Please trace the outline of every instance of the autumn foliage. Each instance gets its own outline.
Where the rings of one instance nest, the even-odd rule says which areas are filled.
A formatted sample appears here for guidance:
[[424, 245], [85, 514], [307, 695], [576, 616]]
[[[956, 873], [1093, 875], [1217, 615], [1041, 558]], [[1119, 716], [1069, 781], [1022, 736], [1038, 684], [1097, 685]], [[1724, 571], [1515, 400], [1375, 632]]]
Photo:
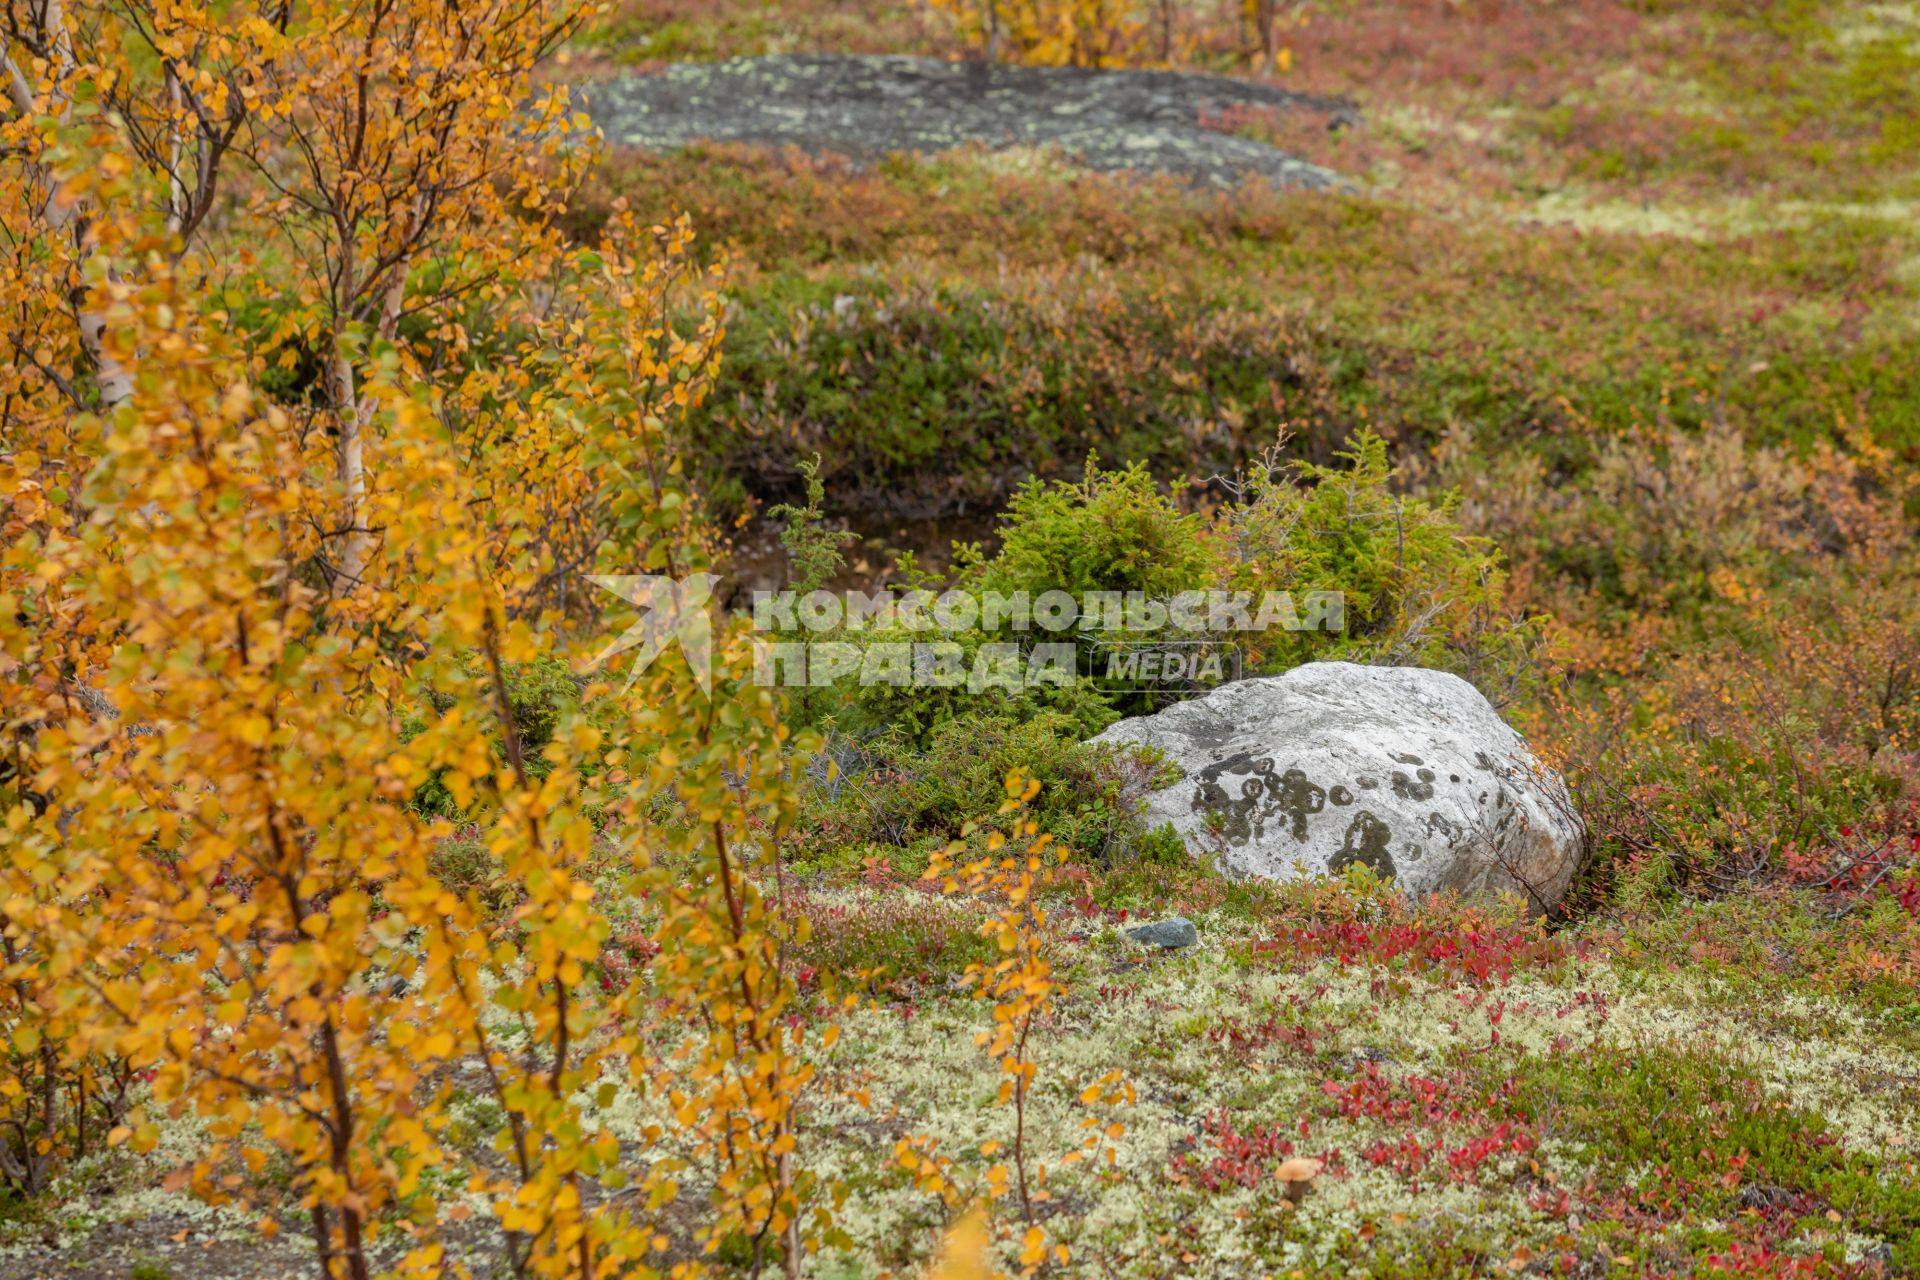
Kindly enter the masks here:
[[[706, 539], [676, 470], [673, 431], [711, 381], [721, 329], [713, 276], [688, 264], [689, 227], [618, 214], [597, 244], [567, 244], [550, 225], [591, 151], [580, 120], [534, 70], [580, 15], [544, 0], [449, 6], [377, 0], [259, 8], [15, 5], [10, 11], [0, 216], [6, 223], [0, 640], [6, 752], [6, 1176], [36, 1191], [61, 1155], [105, 1143], [150, 1147], [162, 1111], [198, 1113], [210, 1143], [185, 1176], [204, 1198], [256, 1197], [265, 1231], [309, 1231], [328, 1276], [441, 1272], [444, 1228], [484, 1207], [516, 1275], [629, 1274], [669, 1244], [654, 1224], [693, 1159], [712, 1205], [694, 1247], [740, 1238], [793, 1266], [831, 1224], [791, 1162], [801, 1069], [778, 925], [757, 888], [792, 810], [770, 692], [740, 686], [745, 656], [724, 636], [711, 698], [682, 661], [662, 661], [623, 697], [588, 678], [533, 747], [508, 692], [513, 673], [551, 654], [590, 656], [600, 619], [577, 582], [583, 572], [696, 571]], [[592, 877], [611, 856], [651, 903], [660, 962], [622, 986], [592, 980], [610, 927]], [[514, 891], [501, 912], [442, 880], [433, 854], [452, 826], [416, 801], [429, 782], [450, 797]], [[597, 1115], [618, 1089], [661, 1098], [674, 1152], [634, 1161]], [[449, 1140], [450, 1101], [477, 1088], [504, 1116], [494, 1156]], [[270, 1164], [292, 1170], [281, 1196], [255, 1176]]]
[[1226, 48], [1256, 71], [1284, 70], [1291, 66], [1291, 52], [1282, 42], [1283, 31], [1298, 19], [1275, 0], [933, 0], [933, 7], [950, 15], [961, 37], [989, 62], [1004, 60], [1034, 64], [1100, 67], [1164, 65]]
[[[594, 172], [596, 139], [550, 65], [587, 16], [568, 0], [325, 0], [215, 5], [6, 0], [0, 200], [0, 1244], [17, 1206], [61, 1201], [76, 1170], [133, 1168], [298, 1242], [322, 1275], [575, 1277], [832, 1273], [848, 1259], [978, 1278], [1191, 1266], [1210, 1201], [1290, 1268], [1319, 1222], [1324, 1265], [1518, 1270], [1577, 1213], [1584, 1251], [1713, 1220], [1675, 1273], [1811, 1274], [1808, 1231], [1848, 1223], [1851, 1276], [1920, 1267], [1912, 1152], [1872, 1126], [1911, 1113], [1910, 1060], [1845, 1046], [1910, 1046], [1920, 968], [1920, 658], [1910, 360], [1868, 295], [1911, 303], [1910, 248], [1850, 193], [1846, 222], [1758, 226], [1721, 241], [1531, 228], [1531, 203], [1494, 228], [1373, 196], [1219, 193], [950, 155], [869, 165], [699, 148]], [[1597, 850], [1565, 914], [1547, 925], [1485, 903], [1411, 902], [1364, 874], [1278, 886], [1228, 881], [1134, 818], [1161, 765], [1088, 747], [1092, 699], [998, 708], [810, 693], [787, 704], [753, 681], [750, 636], [715, 608], [711, 654], [670, 645], [642, 670], [601, 658], [637, 614], [594, 578], [712, 571], [729, 536], [810, 456], [806, 504], [772, 508], [833, 550], [793, 574], [813, 585], [909, 559], [832, 527], [836, 504], [1004, 512], [952, 581], [1044, 591], [1067, 563], [1142, 572], [1141, 588], [1340, 586], [1355, 629], [1248, 649], [1265, 670], [1322, 655], [1455, 666], [1486, 689], [1569, 776]], [[1791, 4], [1673, 45], [1694, 87], [1628, 111], [1601, 98], [1675, 5], [1314, 7], [1250, 0], [933, 0], [910, 18], [941, 53], [1029, 64], [1288, 72], [1300, 88], [1481, 86], [1501, 128], [1433, 126], [1404, 100], [1208, 123], [1299, 147], [1355, 176], [1401, 165], [1412, 190], [1495, 195], [1525, 165], [1639, 198], [1636, 183], [1823, 195], [1821, 158], [1908, 155], [1911, 52], [1788, 60]], [[1848, 1091], [1795, 1100], [1692, 1034], [1737, 1002], [1763, 1057]], [[645, 4], [738, 38], [805, 46], [763, 6]], [[1425, 1185], [1526, 1209], [1454, 1237], [1450, 1212], [1400, 1214]], [[1113, 927], [1175, 910], [1198, 918], [1202, 946], [1163, 955]], [[1278, 1166], [1303, 1157], [1325, 1170], [1317, 1203]], [[1714, 124], [1693, 89], [1743, 106]], [[1734, 125], [1778, 147], [1713, 142]]]

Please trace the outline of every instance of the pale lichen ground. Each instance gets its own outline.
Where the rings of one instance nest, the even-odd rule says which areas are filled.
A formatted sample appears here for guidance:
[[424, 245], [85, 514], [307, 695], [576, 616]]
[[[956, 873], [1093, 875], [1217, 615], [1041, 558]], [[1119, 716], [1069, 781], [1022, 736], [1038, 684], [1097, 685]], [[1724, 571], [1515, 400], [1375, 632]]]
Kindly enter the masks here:
[[[1700, 970], [1619, 964], [1597, 946], [1502, 980], [1298, 955], [1239, 918], [1199, 916], [1201, 945], [1183, 952], [1144, 951], [1115, 930], [1078, 919], [1054, 926], [1063, 996], [1030, 1042], [1037, 1073], [1026, 1124], [1038, 1225], [1070, 1258], [1052, 1273], [1115, 1276], [1457, 1274], [1468, 1259], [1522, 1269], [1572, 1257], [1602, 1274], [1675, 1274], [1751, 1213], [1736, 1199], [1724, 1218], [1673, 1208], [1616, 1226], [1614, 1213], [1659, 1198], [1671, 1175], [1655, 1161], [1629, 1165], [1557, 1119], [1553, 1080], [1605, 1062], [1678, 1061], [1697, 1074], [1744, 1080], [1813, 1118], [1887, 1183], [1920, 1175], [1920, 1061], [1912, 1036], [1844, 999], [1790, 990], [1766, 999]], [[954, 1205], [916, 1186], [895, 1155], [903, 1139], [933, 1140], [964, 1200], [982, 1194], [989, 1166], [1010, 1161], [1015, 1113], [996, 1102], [1001, 1070], [975, 1041], [991, 1020], [987, 1004], [936, 980], [911, 1002], [898, 993], [840, 1016], [843, 1033], [810, 1097], [800, 1155], [807, 1168], [848, 1192], [837, 1219], [855, 1244], [810, 1258], [810, 1274], [846, 1279], [917, 1274], [938, 1251]], [[297, 1276], [312, 1268], [303, 1239], [262, 1240], [244, 1211], [210, 1208], [161, 1183], [166, 1170], [189, 1162], [202, 1139], [185, 1116], [166, 1126], [162, 1148], [142, 1160], [120, 1153], [73, 1170], [56, 1220], [16, 1234], [0, 1253], [0, 1276], [125, 1275], [131, 1260], [156, 1259], [174, 1276]], [[1874, 1269], [1899, 1245], [1834, 1206], [1805, 1205], [1770, 1240], [1781, 1252]], [[663, 1118], [658, 1102], [621, 1087], [598, 1116], [640, 1163], [674, 1155], [671, 1142], [648, 1149], [642, 1133]], [[1296, 1208], [1271, 1176], [1284, 1142], [1328, 1165]], [[1131, 1105], [1083, 1104], [1080, 1091], [1118, 1068], [1134, 1091]], [[1010, 1194], [993, 1205], [1008, 1268], [1026, 1226]], [[1412, 1136], [1433, 1152], [1418, 1174], [1369, 1156]], [[1439, 1115], [1396, 1112], [1422, 1080], [1441, 1092]], [[1221, 1133], [1265, 1144], [1236, 1162]], [[1490, 1138], [1495, 1148], [1454, 1167], [1450, 1156]], [[1700, 1117], [1646, 1116], [1657, 1133]], [[489, 1112], [478, 1103], [460, 1124], [483, 1128]], [[1094, 1158], [1068, 1161], [1095, 1134]], [[1382, 1108], [1340, 1105], [1364, 1093]]]
[[[1578, 1062], [1605, 1053], [1667, 1051], [1755, 1078], [1838, 1133], [1847, 1147], [1908, 1171], [1920, 1119], [1920, 1055], [1885, 1042], [1869, 1018], [1842, 1002], [1802, 996], [1759, 1009], [1731, 999], [1697, 975], [1633, 972], [1593, 957], [1489, 987], [1426, 975], [1386, 982], [1375, 967], [1324, 960], [1298, 969], [1248, 958], [1248, 939], [1203, 923], [1203, 945], [1188, 952], [1145, 955], [1113, 933], [1086, 942], [1075, 987], [1033, 1042], [1038, 1075], [1027, 1123], [1029, 1160], [1048, 1166], [1042, 1224], [1092, 1275], [1242, 1275], [1293, 1271], [1366, 1274], [1380, 1257], [1416, 1259], [1436, 1230], [1485, 1257], [1522, 1260], [1580, 1247], [1588, 1227], [1578, 1206], [1553, 1210], [1554, 1189], [1593, 1181], [1596, 1152], [1547, 1131], [1529, 1151], [1500, 1153], [1467, 1178], [1450, 1178], [1443, 1164], [1417, 1180], [1372, 1164], [1361, 1153], [1422, 1126], [1388, 1118], [1327, 1116], [1326, 1091], [1371, 1070], [1386, 1082], [1449, 1078], [1466, 1064], [1477, 1081], [1525, 1077], [1547, 1061]], [[1006, 1157], [1015, 1129], [1011, 1109], [994, 1105], [1000, 1070], [974, 1042], [988, 1022], [983, 1004], [945, 997], [917, 1009], [878, 1006], [850, 1017], [831, 1079], [871, 1094], [870, 1107], [830, 1098], [814, 1113], [812, 1166], [854, 1188], [843, 1217], [864, 1255], [842, 1259], [839, 1273], [872, 1276], [912, 1265], [936, 1247], [947, 1208], [890, 1167], [891, 1137], [934, 1135], [963, 1182]], [[1207, 1116], [1227, 1116], [1242, 1134], [1270, 1125], [1305, 1155], [1337, 1155], [1299, 1208], [1287, 1206], [1271, 1178], [1210, 1193], [1178, 1175], [1173, 1158], [1191, 1148], [1205, 1160]], [[1275, 1017], [1313, 1033], [1311, 1052], [1282, 1041], [1239, 1054], [1225, 1047], [1222, 1027], [1255, 1027]], [[1061, 1164], [1082, 1143], [1087, 1119], [1125, 1124], [1111, 1163]], [[1138, 1099], [1131, 1107], [1083, 1107], [1078, 1092], [1115, 1067], [1125, 1070]], [[1810, 1252], [1836, 1244], [1856, 1262], [1887, 1243], [1837, 1225], [1787, 1243]], [[1440, 1143], [1448, 1147], [1473, 1135], [1470, 1119]], [[1673, 1232], [1715, 1228], [1715, 1222], [1679, 1220]], [[989, 1142], [1003, 1144], [992, 1161], [977, 1154]]]

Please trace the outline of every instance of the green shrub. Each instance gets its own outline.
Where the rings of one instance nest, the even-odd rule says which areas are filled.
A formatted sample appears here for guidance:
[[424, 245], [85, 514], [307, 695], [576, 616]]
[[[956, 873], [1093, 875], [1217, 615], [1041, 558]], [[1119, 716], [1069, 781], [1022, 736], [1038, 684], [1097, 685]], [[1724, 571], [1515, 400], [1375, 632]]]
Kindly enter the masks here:
[[1448, 491], [1428, 498], [1400, 492], [1384, 440], [1363, 430], [1330, 467], [1302, 461], [1282, 465], [1272, 451], [1236, 482], [1236, 501], [1221, 508], [1211, 529], [1221, 558], [1220, 585], [1255, 592], [1339, 592], [1345, 601], [1343, 630], [1271, 630], [1247, 637], [1249, 669], [1274, 673], [1317, 658], [1453, 669], [1477, 684], [1497, 703], [1510, 702], [1530, 683], [1539, 625], [1513, 612], [1504, 601], [1505, 575], [1492, 541], [1468, 534], [1457, 515], [1457, 497]]
[[[831, 700], [814, 697], [807, 705], [827, 711], [818, 722], [861, 737], [876, 735], [896, 736], [916, 748], [924, 748], [938, 731], [955, 722], [981, 718], [1029, 722], [1056, 716], [1072, 723], [1076, 737], [1091, 737], [1123, 714], [1091, 681], [1075, 678], [1063, 681], [1035, 683], [1019, 689], [990, 686], [976, 690], [968, 684], [943, 687], [880, 684], [856, 685], [835, 691]], [[873, 632], [866, 637], [870, 643], [939, 641], [956, 645], [961, 668], [971, 673], [984, 645], [1004, 638], [972, 630], [948, 633]]]
[[1002, 516], [998, 551], [988, 559], [976, 549], [963, 558], [962, 582], [975, 591], [1026, 592], [1033, 596], [1058, 589], [1079, 598], [1090, 592], [1141, 592], [1161, 598], [1210, 585], [1213, 565], [1203, 538], [1203, 517], [1181, 512], [1140, 462], [1114, 471], [1103, 470], [1091, 456], [1078, 483], [1028, 479], [1009, 502]]
[[[1307, 593], [1337, 593], [1344, 601], [1344, 628], [1227, 632], [1244, 653], [1246, 674], [1280, 672], [1313, 658], [1449, 668], [1473, 680], [1498, 702], [1512, 701], [1531, 678], [1538, 625], [1514, 614], [1504, 603], [1505, 576], [1493, 544], [1462, 529], [1451, 493], [1428, 498], [1400, 493], [1384, 440], [1363, 430], [1331, 465], [1280, 461], [1277, 447], [1228, 484], [1231, 500], [1204, 514], [1182, 512], [1139, 465], [1108, 473], [1090, 461], [1081, 483], [1029, 481], [1003, 515], [1000, 548], [991, 558], [975, 552], [962, 558], [958, 583], [975, 591], [1139, 592], [1159, 601], [1193, 590], [1248, 592], [1257, 603], [1268, 592], [1288, 592], [1302, 621], [1312, 623]], [[1143, 645], [1173, 633], [1079, 633], [1080, 643]], [[1122, 690], [1097, 686], [1117, 709], [1138, 712], [1151, 704]]]
[[798, 464], [804, 482], [806, 499], [803, 505], [778, 504], [768, 509], [767, 518], [782, 523], [780, 540], [789, 557], [791, 570], [788, 588], [801, 595], [818, 589], [833, 579], [845, 565], [842, 548], [857, 539], [857, 535], [827, 527], [823, 512], [824, 486], [820, 478], [821, 457], [817, 453], [812, 459]]
[[1086, 858], [1107, 858], [1138, 841], [1136, 817], [1140, 802], [1149, 786], [1173, 780], [1150, 754], [1083, 744], [1080, 722], [1058, 711], [1033, 714], [971, 713], [941, 721], [920, 744], [899, 731], [863, 742], [833, 782], [819, 789], [804, 816], [798, 859], [819, 861], [849, 843], [911, 850], [958, 835], [964, 825], [991, 813], [1009, 771], [1019, 768], [1042, 785], [1029, 814], [1064, 844]]
[[[1491, 543], [1462, 531], [1451, 496], [1425, 498], [1399, 493], [1384, 440], [1364, 432], [1330, 465], [1278, 462], [1276, 450], [1229, 485], [1232, 501], [1206, 512], [1185, 512], [1141, 464], [1106, 471], [1090, 458], [1078, 482], [1028, 480], [1001, 516], [997, 550], [963, 546], [945, 583], [905, 563], [902, 578], [914, 590], [956, 589], [981, 603], [993, 597], [1037, 603], [1049, 592], [1063, 593], [1084, 607], [1096, 592], [1124, 604], [1119, 626], [1109, 613], [1054, 632], [1041, 628], [1036, 608], [1024, 623], [1010, 616], [955, 630], [919, 631], [871, 626], [797, 638], [846, 640], [857, 645], [940, 642], [955, 646], [962, 671], [971, 672], [985, 645], [1012, 645], [1018, 655], [1039, 656], [1041, 645], [1072, 642], [1073, 670], [1015, 688], [875, 683], [849, 677], [833, 690], [807, 688], [792, 695], [797, 718], [857, 735], [893, 734], [914, 749], [926, 749], [939, 729], [955, 720], [1065, 716], [1084, 738], [1120, 716], [1149, 712], [1169, 696], [1203, 692], [1215, 678], [1282, 671], [1312, 658], [1427, 666], [1457, 671], [1499, 703], [1510, 702], [1530, 684], [1539, 636], [1536, 622], [1516, 616], [1504, 603], [1505, 576]], [[1245, 594], [1257, 618], [1267, 593], [1285, 594], [1294, 619], [1315, 628], [1315, 593], [1334, 593], [1345, 600], [1344, 629], [1291, 629], [1286, 609], [1266, 631], [1181, 632], [1164, 607], [1185, 592]], [[1176, 684], [1117, 677], [1105, 654], [1162, 647], [1207, 647], [1224, 655], [1219, 672]], [[788, 510], [793, 538], [809, 537], [819, 521], [819, 484], [810, 474], [810, 506]], [[1160, 618], [1135, 617], [1130, 598], [1158, 604]], [[812, 571], [809, 583], [837, 562], [837, 551]]]

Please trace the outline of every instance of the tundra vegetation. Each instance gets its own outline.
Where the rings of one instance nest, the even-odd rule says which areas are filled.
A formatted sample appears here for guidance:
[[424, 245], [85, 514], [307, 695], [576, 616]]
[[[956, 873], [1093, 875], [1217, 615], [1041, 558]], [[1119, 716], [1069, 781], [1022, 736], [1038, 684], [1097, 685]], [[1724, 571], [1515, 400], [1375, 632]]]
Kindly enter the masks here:
[[[0, 145], [0, 756], [0, 1275], [101, 1277], [1183, 1275], [1895, 1276], [1920, 1273], [1920, 362], [1920, 17], [1910, 5], [1799, 1], [631, 0], [586, 11], [561, 0], [286, 0], [209, 5], [8, 0]], [[737, 574], [772, 536], [791, 582], [1022, 590], [1340, 589], [1349, 629], [1268, 636], [1246, 654], [1252, 672], [1323, 657], [1443, 667], [1474, 681], [1567, 777], [1592, 839], [1576, 891], [1544, 921], [1511, 902], [1408, 901], [1367, 872], [1279, 885], [1230, 880], [1135, 818], [1163, 763], [1081, 744], [1139, 702], [1096, 679], [1022, 690], [780, 690], [757, 684], [743, 601], [716, 596], [708, 672], [673, 645], [644, 669], [594, 660], [636, 613], [592, 576]], [[985, 148], [872, 163], [736, 148], [604, 154], [566, 86], [659, 62], [802, 50], [1246, 74], [1353, 105], [1210, 121], [1348, 174], [1351, 192], [1214, 191]], [[1194, 948], [1146, 950], [1123, 927], [1178, 913], [1199, 925]]]

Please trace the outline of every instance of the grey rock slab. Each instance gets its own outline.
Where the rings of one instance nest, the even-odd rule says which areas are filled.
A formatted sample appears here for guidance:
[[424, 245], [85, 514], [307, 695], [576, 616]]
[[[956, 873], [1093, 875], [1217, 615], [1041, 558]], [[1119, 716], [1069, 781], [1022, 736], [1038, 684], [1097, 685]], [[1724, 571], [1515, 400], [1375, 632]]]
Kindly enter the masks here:
[[1185, 773], [1181, 781], [1148, 795], [1144, 819], [1150, 829], [1171, 823], [1192, 853], [1215, 856], [1233, 874], [1278, 880], [1366, 864], [1414, 898], [1449, 889], [1465, 894], [1513, 891], [1544, 913], [1563, 898], [1585, 854], [1585, 831], [1563, 784], [1470, 683], [1444, 671], [1318, 661], [1277, 676], [1238, 681], [1150, 715], [1119, 721], [1092, 741], [1156, 747]]
[[1238, 109], [1309, 110], [1338, 123], [1358, 120], [1352, 105], [1248, 81], [1193, 73], [996, 66], [899, 56], [782, 55], [674, 65], [579, 86], [588, 114], [611, 143], [668, 151], [702, 140], [785, 146], [872, 160], [894, 152], [936, 152], [971, 144], [993, 148], [1054, 146], [1092, 170], [1158, 170], [1222, 188], [1255, 174], [1281, 186], [1320, 188], [1348, 185], [1339, 175], [1262, 142], [1202, 124]]
[[1195, 946], [1198, 941], [1197, 929], [1192, 922], [1183, 917], [1173, 917], [1168, 919], [1125, 928], [1125, 933], [1132, 940], [1143, 945], [1167, 949], [1180, 949]]

